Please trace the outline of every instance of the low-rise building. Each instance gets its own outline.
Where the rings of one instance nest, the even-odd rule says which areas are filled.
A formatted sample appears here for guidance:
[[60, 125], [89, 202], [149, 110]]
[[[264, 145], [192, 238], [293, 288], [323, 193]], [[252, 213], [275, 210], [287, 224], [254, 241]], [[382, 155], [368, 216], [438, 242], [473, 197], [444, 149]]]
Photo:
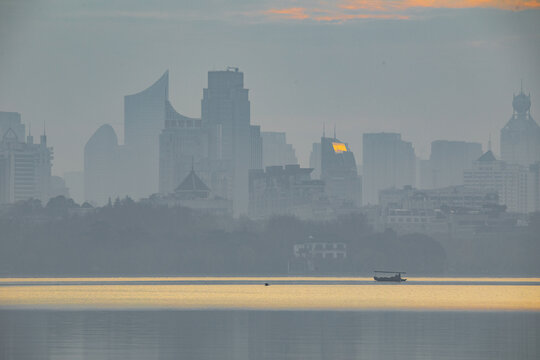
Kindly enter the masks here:
[[276, 215], [294, 215], [304, 218], [312, 218], [318, 213], [323, 213], [328, 209], [324, 205], [324, 183], [319, 180], [312, 180], [310, 176], [313, 169], [309, 168], [302, 168], [298, 165], [286, 165], [285, 167], [281, 166], [275, 166], [267, 167], [266, 170], [251, 170], [249, 176], [249, 215], [254, 218], [264, 218]]

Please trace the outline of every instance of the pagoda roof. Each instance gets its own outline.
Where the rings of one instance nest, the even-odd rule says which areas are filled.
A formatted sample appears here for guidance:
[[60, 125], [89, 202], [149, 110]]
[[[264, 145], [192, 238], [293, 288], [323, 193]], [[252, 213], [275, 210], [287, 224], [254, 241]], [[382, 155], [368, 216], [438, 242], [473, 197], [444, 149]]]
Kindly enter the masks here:
[[489, 150], [481, 156], [477, 161], [487, 162], [496, 161], [496, 159], [491, 150]]
[[192, 169], [190, 173], [188, 175], [176, 189], [175, 191], [180, 191], [184, 192], [189, 191], [199, 191], [210, 192], [210, 190], [206, 184], [197, 176], [193, 169]]

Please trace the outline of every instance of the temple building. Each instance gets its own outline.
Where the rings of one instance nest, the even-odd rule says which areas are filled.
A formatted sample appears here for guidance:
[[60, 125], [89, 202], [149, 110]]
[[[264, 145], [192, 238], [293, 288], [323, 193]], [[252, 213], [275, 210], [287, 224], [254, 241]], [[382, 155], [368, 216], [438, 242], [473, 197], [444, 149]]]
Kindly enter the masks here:
[[196, 173], [193, 164], [191, 170], [188, 174], [175, 189], [174, 192], [167, 194], [155, 194], [146, 200], [155, 206], [184, 207], [192, 209], [203, 213], [217, 215], [232, 215], [232, 201], [213, 194], [212, 191]]

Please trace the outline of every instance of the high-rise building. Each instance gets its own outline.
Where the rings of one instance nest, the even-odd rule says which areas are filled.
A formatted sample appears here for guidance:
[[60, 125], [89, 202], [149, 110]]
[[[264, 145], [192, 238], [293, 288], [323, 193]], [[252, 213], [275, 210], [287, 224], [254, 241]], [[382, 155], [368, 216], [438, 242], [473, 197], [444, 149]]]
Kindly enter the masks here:
[[258, 125], [250, 125], [250, 138], [251, 150], [250, 159], [251, 157], [250, 164], [250, 169], [263, 169], [263, 153], [264, 155], [263, 146], [263, 139], [261, 135], [260, 126]]
[[540, 211], [540, 162], [537, 162], [529, 167], [528, 180], [528, 186], [527, 191], [528, 189], [528, 212], [536, 212]]
[[41, 200], [42, 203], [46, 203], [50, 196], [52, 157], [53, 149], [47, 146], [47, 138], [45, 133], [41, 136], [39, 144], [34, 144], [33, 138], [30, 134], [24, 141], [25, 128], [20, 119], [20, 114], [0, 112], [0, 203], [11, 203], [22, 200], [27, 200], [32, 198]]
[[159, 136], [165, 125], [167, 110], [169, 79], [169, 74], [167, 70], [159, 80], [145, 90], [135, 94], [124, 96], [124, 140], [126, 148], [124, 152], [127, 161], [124, 165], [126, 178], [137, 178], [136, 182], [131, 183], [132, 187], [126, 189], [131, 196], [138, 198], [147, 196], [158, 191], [159, 155]]
[[[113, 199], [126, 193], [124, 189], [121, 193], [120, 188], [127, 188], [130, 184], [119, 184], [119, 175], [124, 169], [118, 166], [122, 163], [119, 160], [119, 149], [117, 137], [115, 131], [110, 125], [106, 124], [101, 126], [90, 138], [86, 144], [84, 150], [84, 175], [85, 201], [99, 205], [105, 205], [110, 198]], [[138, 181], [134, 179], [131, 181]]]
[[323, 136], [321, 139], [321, 166], [320, 164], [321, 173], [320, 178], [325, 182], [325, 191], [331, 202], [339, 206], [344, 203], [351, 203], [356, 206], [361, 206], [361, 182], [358, 176], [357, 168], [355, 158], [347, 143], [342, 142], [334, 136], [333, 138]]
[[530, 115], [531, 102], [530, 95], [524, 95], [522, 88], [518, 96], [514, 96], [512, 104], [513, 108], [513, 114], [509, 121], [501, 130], [501, 159], [507, 163], [528, 166], [540, 161], [540, 127]]
[[159, 192], [162, 194], [168, 194], [173, 192], [183, 179], [187, 177], [193, 165], [195, 165], [199, 172], [207, 182], [209, 178], [207, 161], [208, 157], [208, 132], [203, 128], [201, 119], [187, 117], [180, 114], [173, 108], [171, 104], [167, 101], [167, 112], [165, 126], [160, 136], [159, 175]]
[[436, 140], [431, 143], [431, 153], [426, 173], [422, 174], [428, 178], [419, 180], [424, 185], [423, 189], [435, 189], [459, 185], [463, 185], [463, 171], [470, 168], [475, 160], [479, 158], [482, 154], [482, 147], [480, 143], [475, 143], [459, 141]]
[[243, 73], [236, 68], [228, 68], [224, 71], [208, 71], [208, 87], [203, 90], [203, 98], [201, 104], [201, 114], [203, 126], [208, 129], [209, 139], [209, 164], [212, 173], [209, 186], [217, 194], [222, 197], [233, 200], [234, 214], [246, 213], [248, 202], [248, 170], [251, 165], [251, 151], [250, 104], [248, 96], [248, 89], [244, 89], [243, 78]]
[[529, 209], [528, 201], [530, 201], [528, 191], [528, 175], [529, 169], [522, 165], [509, 163], [496, 159], [491, 150], [489, 150], [473, 163], [472, 168], [464, 171], [464, 184], [466, 188], [481, 191], [490, 191], [497, 192], [500, 205], [506, 205], [508, 212], [527, 213]]
[[17, 137], [20, 142], [24, 142], [25, 135], [25, 125], [21, 121], [21, 117], [20, 113], [14, 112], [6, 112], [0, 111], [0, 135], [3, 136], [10, 129], [15, 133]]
[[298, 161], [296, 157], [295, 150], [291, 144], [287, 144], [286, 139], [286, 132], [261, 132], [263, 152], [263, 167], [275, 166], [293, 164], [298, 164]]
[[401, 140], [401, 134], [393, 133], [373, 133], [363, 135], [363, 161], [362, 196], [364, 204], [378, 204], [378, 190], [390, 188], [401, 188], [407, 185], [414, 185], [416, 172], [415, 168], [416, 164], [416, 159], [414, 150], [412, 143]]
[[309, 164], [310, 168], [313, 168], [312, 177], [312, 178], [316, 179], [320, 179], [321, 175], [321, 144], [322, 143], [318, 142], [317, 143], [313, 143], [312, 148], [312, 150], [310, 154]]

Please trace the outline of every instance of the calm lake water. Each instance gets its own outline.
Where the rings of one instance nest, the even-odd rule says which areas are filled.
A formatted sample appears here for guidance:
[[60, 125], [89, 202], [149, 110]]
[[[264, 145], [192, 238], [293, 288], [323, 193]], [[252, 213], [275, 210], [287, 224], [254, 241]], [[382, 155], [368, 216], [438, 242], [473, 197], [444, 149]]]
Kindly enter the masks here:
[[0, 359], [539, 359], [540, 353], [540, 279], [412, 279], [402, 284], [376, 284], [365, 278], [74, 278], [70, 279], [0, 279]]

